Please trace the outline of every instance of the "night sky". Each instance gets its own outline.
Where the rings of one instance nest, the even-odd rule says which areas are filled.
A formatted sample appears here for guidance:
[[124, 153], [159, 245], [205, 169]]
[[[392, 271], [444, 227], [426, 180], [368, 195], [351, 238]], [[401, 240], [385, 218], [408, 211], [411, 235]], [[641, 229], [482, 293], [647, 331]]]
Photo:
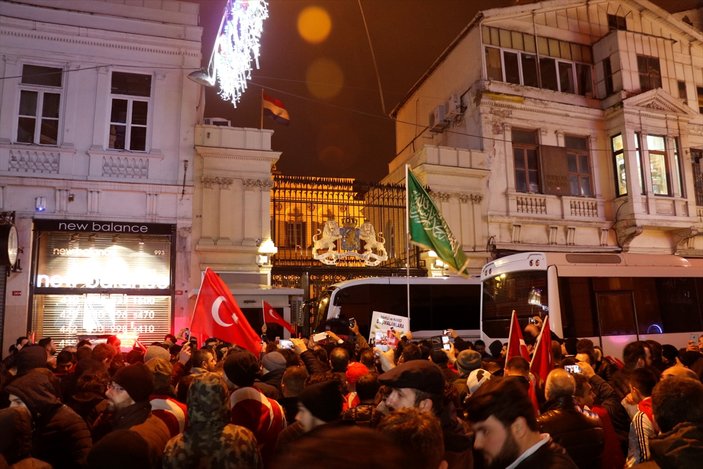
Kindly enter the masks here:
[[[233, 126], [260, 128], [261, 88], [269, 95], [282, 101], [290, 114], [290, 126], [284, 126], [265, 118], [263, 128], [274, 129], [272, 149], [283, 153], [276, 166], [283, 174], [357, 178], [362, 181], [377, 181], [387, 174], [387, 165], [395, 155], [394, 122], [387, 116], [441, 53], [480, 10], [515, 4], [514, 0], [361, 0], [363, 17], [357, 0], [269, 0], [269, 18], [265, 21], [258, 70], [254, 70], [247, 90], [236, 108], [218, 97], [214, 88], [207, 89], [205, 117], [222, 117], [230, 120]], [[226, 0], [200, 0], [203, 31], [203, 66], [207, 64]], [[375, 70], [371, 47], [375, 53], [378, 75]], [[364, 17], [369, 30], [370, 44], [364, 26]], [[379, 80], [383, 91], [383, 101], [379, 92]]]

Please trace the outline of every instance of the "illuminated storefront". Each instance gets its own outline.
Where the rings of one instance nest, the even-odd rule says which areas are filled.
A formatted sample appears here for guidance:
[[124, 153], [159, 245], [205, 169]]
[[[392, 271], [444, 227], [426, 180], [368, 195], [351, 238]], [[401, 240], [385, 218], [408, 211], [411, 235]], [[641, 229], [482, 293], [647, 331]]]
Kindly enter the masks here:
[[58, 220], [34, 220], [34, 247], [31, 293], [31, 327], [39, 337], [52, 337], [59, 349], [66, 345], [74, 345], [81, 336], [96, 337], [115, 334], [127, 341], [136, 336], [146, 344], [162, 339], [171, 329], [173, 312], [175, 255], [173, 250], [175, 226], [167, 224]]

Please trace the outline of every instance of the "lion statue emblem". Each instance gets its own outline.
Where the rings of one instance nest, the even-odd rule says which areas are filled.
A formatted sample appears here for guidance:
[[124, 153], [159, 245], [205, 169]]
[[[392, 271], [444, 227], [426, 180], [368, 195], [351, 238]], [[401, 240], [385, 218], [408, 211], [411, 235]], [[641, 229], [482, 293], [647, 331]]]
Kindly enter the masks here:
[[377, 257], [378, 259], [385, 260], [387, 259], [387, 252], [384, 245], [385, 241], [383, 234], [379, 231], [378, 239], [373, 225], [367, 221], [362, 224], [360, 228], [360, 239], [364, 241], [364, 255]]
[[341, 239], [341, 236], [339, 224], [334, 220], [329, 220], [325, 222], [322, 230], [316, 229], [317, 233], [313, 236], [313, 245], [312, 252], [314, 258], [326, 264], [331, 265], [336, 262], [336, 256], [337, 240]]

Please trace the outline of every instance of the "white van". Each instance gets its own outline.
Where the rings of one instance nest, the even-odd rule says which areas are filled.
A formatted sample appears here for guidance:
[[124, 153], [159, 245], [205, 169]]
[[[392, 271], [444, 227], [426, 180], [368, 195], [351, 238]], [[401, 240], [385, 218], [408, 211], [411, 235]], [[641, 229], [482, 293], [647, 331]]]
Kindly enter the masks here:
[[425, 338], [442, 335], [444, 330], [451, 328], [465, 338], [474, 340], [480, 337], [480, 317], [481, 283], [479, 278], [445, 277], [372, 277], [345, 281], [330, 286], [318, 299], [318, 318], [326, 318], [329, 322], [346, 324], [349, 318], [355, 319], [363, 336], [368, 337], [373, 311], [408, 317], [408, 284], [410, 291], [410, 328], [414, 338]]

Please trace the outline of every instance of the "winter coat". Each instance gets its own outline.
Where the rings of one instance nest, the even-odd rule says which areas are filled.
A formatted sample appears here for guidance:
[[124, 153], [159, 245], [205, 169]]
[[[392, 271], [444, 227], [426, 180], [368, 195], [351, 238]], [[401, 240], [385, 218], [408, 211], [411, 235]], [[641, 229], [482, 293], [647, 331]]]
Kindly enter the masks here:
[[92, 442], [88, 427], [81, 417], [59, 400], [56, 389], [52, 382], [49, 369], [34, 369], [14, 380], [6, 389], [8, 393], [19, 397], [31, 413], [34, 429], [32, 433], [32, 456], [49, 463], [56, 468], [73, 468], [85, 464]]
[[534, 468], [545, 469], [574, 469], [577, 467], [567, 453], [564, 448], [557, 444], [550, 438], [548, 442], [543, 445], [533, 453], [518, 464], [514, 469], [530, 469]]
[[550, 434], [555, 442], [564, 447], [577, 466], [581, 468], [589, 468], [600, 467], [601, 463], [604, 445], [604, 435], [602, 426], [599, 418], [586, 415], [579, 410], [571, 396], [563, 396], [546, 403], [544, 412], [538, 417], [539, 431]]
[[194, 378], [191, 383], [188, 404], [188, 422], [183, 433], [171, 439], [166, 446], [163, 459], [164, 469], [199, 467], [257, 469], [263, 466], [255, 438], [252, 432], [241, 426], [229, 423], [228, 390], [224, 379], [216, 373], [205, 373]]
[[636, 468], [689, 468], [700, 467], [703, 456], [703, 423], [684, 422], [677, 425], [670, 431], [655, 437], [650, 438], [649, 444], [652, 457], [653, 460], [634, 466]]

